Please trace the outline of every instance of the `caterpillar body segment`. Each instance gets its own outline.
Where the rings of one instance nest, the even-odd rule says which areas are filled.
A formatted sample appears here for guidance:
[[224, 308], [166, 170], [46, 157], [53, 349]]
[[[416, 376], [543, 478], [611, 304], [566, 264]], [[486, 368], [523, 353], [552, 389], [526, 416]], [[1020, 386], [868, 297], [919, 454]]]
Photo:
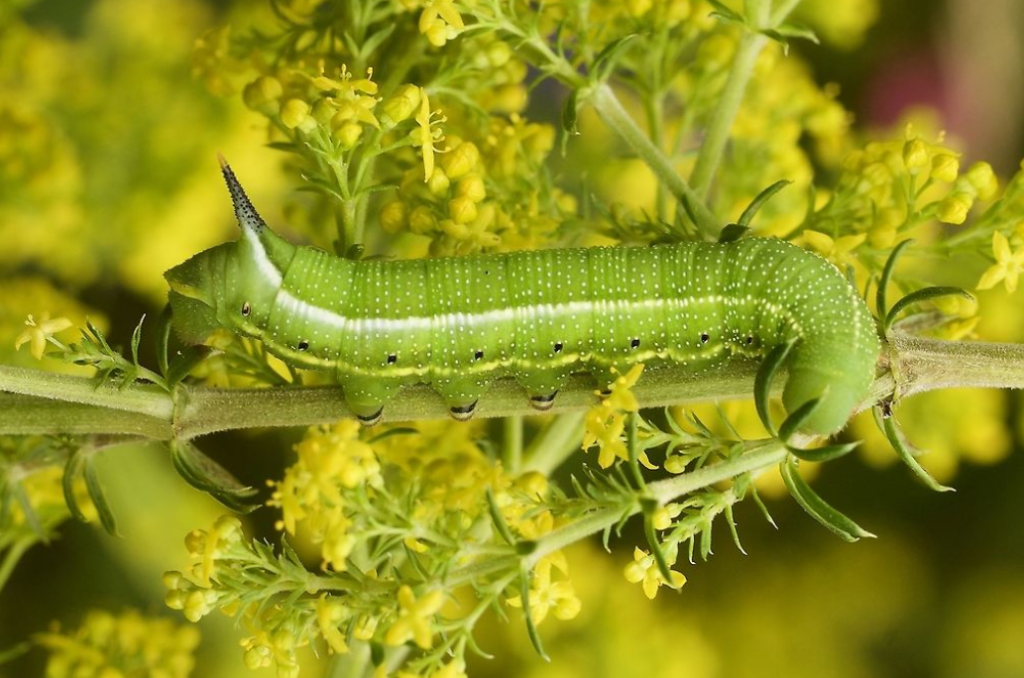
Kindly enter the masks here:
[[723, 367], [734, 357], [759, 358], [781, 343], [793, 341], [783, 399], [790, 412], [815, 397], [822, 401], [804, 425], [806, 432], [828, 434], [840, 429], [870, 387], [879, 346], [873, 320], [863, 301], [836, 268], [821, 258], [778, 239], [748, 238], [726, 244], [688, 243], [641, 248], [567, 249], [404, 261], [356, 261], [288, 243], [267, 228], [225, 164], [224, 171], [242, 230], [242, 238], [199, 254], [166, 274], [171, 288], [170, 300], [183, 340], [197, 343], [218, 327], [261, 340], [271, 352], [294, 366], [335, 372], [351, 410], [366, 424], [377, 421], [387, 403], [404, 384], [428, 383], [443, 397], [455, 419], [470, 419], [477, 402], [494, 379], [510, 376], [521, 384], [535, 409], [549, 409], [569, 374], [590, 372], [602, 388], [640, 362], [650, 371], [673, 363], [698, 373]]

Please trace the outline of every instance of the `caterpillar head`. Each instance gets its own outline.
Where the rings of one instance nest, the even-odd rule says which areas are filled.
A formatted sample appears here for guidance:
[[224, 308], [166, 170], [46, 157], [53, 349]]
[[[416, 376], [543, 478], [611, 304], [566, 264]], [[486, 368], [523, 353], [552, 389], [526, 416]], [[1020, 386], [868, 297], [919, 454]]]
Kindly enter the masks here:
[[259, 337], [266, 325], [285, 272], [295, 252], [295, 247], [273, 233], [255, 210], [231, 170], [221, 157], [222, 170], [233, 200], [236, 216], [242, 231], [242, 237], [234, 243], [225, 243], [200, 253], [164, 274], [170, 288], [169, 300], [179, 336], [187, 343], [202, 343], [220, 328], [246, 336]]

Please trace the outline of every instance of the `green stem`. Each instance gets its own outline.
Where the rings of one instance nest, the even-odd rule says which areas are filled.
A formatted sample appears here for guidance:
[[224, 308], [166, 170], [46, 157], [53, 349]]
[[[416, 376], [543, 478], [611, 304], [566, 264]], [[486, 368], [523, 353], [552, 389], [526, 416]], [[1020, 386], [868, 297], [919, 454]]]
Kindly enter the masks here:
[[[665, 504], [677, 498], [705, 488], [722, 481], [732, 479], [746, 473], [771, 467], [783, 461], [788, 453], [784, 444], [776, 440], [769, 440], [763, 446], [736, 458], [665, 480], [649, 483], [645, 492], [661, 504]], [[527, 564], [530, 568], [541, 559], [574, 543], [610, 528], [625, 518], [639, 513], [643, 508], [638, 500], [630, 505], [605, 508], [580, 518], [549, 533], [537, 542], [536, 547], [528, 556]]]
[[512, 474], [520, 473], [523, 456], [523, 415], [515, 415], [506, 418], [502, 421], [504, 434], [503, 438], [502, 461], [505, 471]]
[[691, 181], [694, 190], [702, 200], [706, 197], [724, 152], [731, 130], [759, 55], [769, 39], [759, 31], [781, 25], [800, 2], [797, 0], [786, 0], [772, 11], [772, 0], [746, 0], [745, 6], [747, 27], [739, 42], [730, 71], [700, 148]]
[[26, 551], [37, 541], [33, 538], [24, 538], [13, 542], [4, 555], [3, 559], [0, 563], [0, 591], [2, 591], [14, 570], [17, 564]]
[[767, 41], [766, 37], [760, 33], [745, 32], [740, 40], [729, 75], [712, 116], [703, 141], [701, 145], [691, 178], [693, 189], [699, 199], [704, 201], [722, 156], [757, 58]]
[[583, 437], [585, 413], [581, 411], [562, 414], [549, 423], [531, 442], [524, 455], [525, 461], [522, 471], [535, 471], [547, 475], [560, 466], [567, 458], [581, 449], [581, 441]]
[[714, 239], [722, 226], [713, 213], [708, 209], [700, 195], [677, 173], [670, 160], [648, 137], [636, 124], [632, 117], [625, 109], [609, 85], [600, 83], [591, 94], [591, 100], [598, 115], [647, 164], [658, 179], [672, 194], [678, 201], [687, 203], [695, 213], [698, 229], [707, 239]]
[[[94, 380], [0, 365], [0, 435], [49, 434], [97, 434], [143, 436], [156, 439], [191, 438], [219, 431], [262, 427], [305, 426], [334, 422], [351, 414], [336, 386], [291, 386], [276, 388], [223, 389], [180, 385], [173, 396], [150, 385], [134, 384], [121, 391], [107, 386], [96, 388]], [[887, 370], [875, 382], [861, 407], [871, 407], [880, 400], [952, 387], [1024, 388], [1024, 345], [944, 341], [891, 332], [881, 365]], [[643, 407], [750, 397], [758, 364], [743, 360], [700, 375], [680, 366], [649, 371], [632, 390]], [[440, 396], [427, 385], [407, 387], [384, 408], [385, 421], [404, 421], [448, 418], [448, 410]], [[479, 402], [476, 413], [482, 417], [535, 416], [520, 386], [508, 378], [495, 381]], [[552, 410], [558, 414], [583, 412], [597, 403], [592, 377], [574, 374], [560, 391]], [[567, 419], [558, 436], [552, 436], [551, 446], [533, 444], [524, 468], [551, 470], [571, 449], [565, 442], [569, 431], [578, 431], [579, 419]]]

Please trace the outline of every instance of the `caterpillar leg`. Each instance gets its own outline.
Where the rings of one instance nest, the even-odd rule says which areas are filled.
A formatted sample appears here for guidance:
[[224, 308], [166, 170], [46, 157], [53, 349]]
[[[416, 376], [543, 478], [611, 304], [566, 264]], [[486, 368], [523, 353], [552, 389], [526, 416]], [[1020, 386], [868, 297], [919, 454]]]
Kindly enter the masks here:
[[548, 370], [526, 374], [521, 373], [516, 375], [516, 379], [527, 392], [530, 406], [536, 410], [543, 412], [550, 410], [553, 406], [557, 395], [568, 376], [568, 370], [558, 369], [556, 370]]
[[381, 421], [385, 404], [394, 396], [401, 386], [400, 382], [389, 379], [345, 376], [342, 387], [346, 402], [358, 420], [365, 426], [374, 426]]
[[529, 395], [529, 400], [530, 406], [539, 411], [544, 412], [548, 411], [553, 407], [555, 399], [558, 393], [558, 390], [554, 390], [548, 393], [537, 393]]
[[432, 382], [432, 386], [443, 398], [449, 410], [450, 416], [457, 421], [466, 422], [473, 418], [479, 400], [488, 386], [488, 381], [470, 378], [461, 378], [459, 379], [443, 379]]

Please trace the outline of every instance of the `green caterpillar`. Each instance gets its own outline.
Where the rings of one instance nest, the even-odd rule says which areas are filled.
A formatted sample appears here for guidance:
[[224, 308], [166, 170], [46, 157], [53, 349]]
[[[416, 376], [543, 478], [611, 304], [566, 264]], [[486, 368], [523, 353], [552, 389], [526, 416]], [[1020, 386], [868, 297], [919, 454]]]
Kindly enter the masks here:
[[221, 162], [243, 237], [198, 254], [165, 274], [170, 286], [170, 302], [180, 337], [199, 344], [218, 328], [261, 340], [272, 353], [295, 367], [335, 371], [348, 405], [363, 423], [377, 423], [388, 400], [405, 384], [428, 383], [442, 396], [455, 419], [469, 419], [491, 380], [510, 375], [523, 386], [534, 408], [548, 410], [569, 374], [589, 371], [602, 387], [641, 361], [648, 370], [675, 363], [697, 372], [721, 368], [733, 356], [758, 359], [782, 343], [793, 342], [783, 400], [790, 411], [817, 397], [822, 400], [802, 428], [824, 435], [839, 430], [868, 391], [880, 347], [874, 322], [862, 299], [835, 267], [823, 259], [779, 239], [747, 238], [729, 244], [687, 243], [651, 247], [569, 249], [402, 261], [358, 261], [339, 258], [314, 248], [293, 246], [270, 230], [255, 210], [227, 164]]

